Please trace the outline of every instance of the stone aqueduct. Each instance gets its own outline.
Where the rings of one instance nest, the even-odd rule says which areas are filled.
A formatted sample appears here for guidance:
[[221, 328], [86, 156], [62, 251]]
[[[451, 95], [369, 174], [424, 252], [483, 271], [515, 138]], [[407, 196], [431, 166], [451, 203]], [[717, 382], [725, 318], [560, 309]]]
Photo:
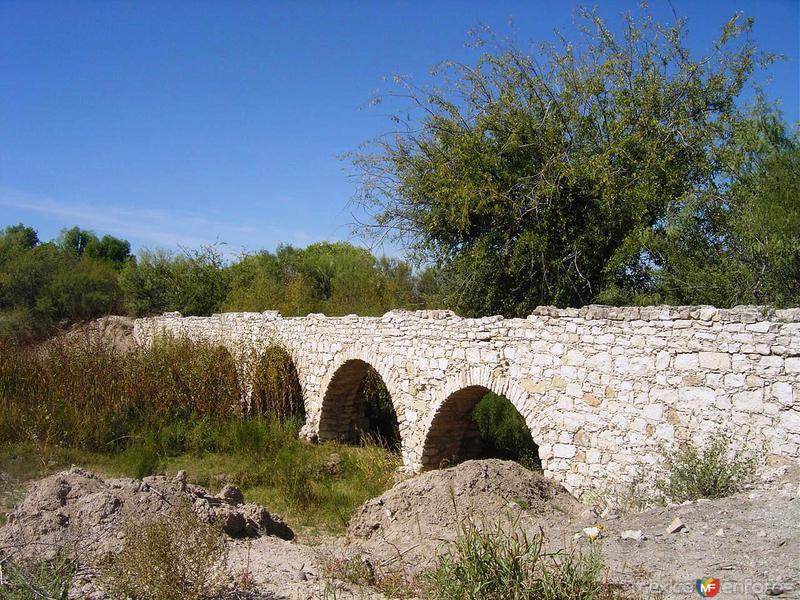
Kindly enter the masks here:
[[287, 319], [276, 312], [219, 314], [209, 317], [181, 317], [178, 312], [135, 321], [134, 335], [141, 345], [164, 333], [221, 342], [236, 357], [274, 342], [283, 345], [293, 359], [303, 393], [307, 418], [303, 435], [328, 439], [345, 435], [359, 417], [355, 398], [359, 382], [370, 365], [381, 375], [390, 393], [400, 427], [403, 463], [407, 472], [437, 467], [444, 458], [466, 455], [469, 439], [469, 412], [488, 389], [507, 397], [524, 417], [538, 446], [544, 472], [584, 499], [609, 499], [637, 480], [665, 449], [683, 440], [701, 442], [726, 434], [738, 444], [764, 444], [769, 454], [795, 461], [800, 459], [800, 309], [770, 310], [760, 307], [739, 307], [728, 310], [709, 307], [625, 307], [590, 306], [580, 309], [539, 308], [527, 319], [461, 318], [448, 311], [392, 311], [381, 317], [328, 317], [317, 314]]

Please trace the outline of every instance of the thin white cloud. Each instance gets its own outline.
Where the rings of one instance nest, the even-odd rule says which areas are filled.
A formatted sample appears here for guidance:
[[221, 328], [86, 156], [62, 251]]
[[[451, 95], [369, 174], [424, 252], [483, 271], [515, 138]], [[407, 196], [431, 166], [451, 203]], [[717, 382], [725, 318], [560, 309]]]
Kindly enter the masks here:
[[270, 247], [280, 242], [306, 243], [313, 237], [304, 231], [292, 231], [265, 224], [232, 222], [211, 211], [205, 212], [118, 205], [107, 203], [94, 204], [67, 202], [49, 197], [9, 188], [0, 188], [0, 206], [58, 217], [64, 217], [69, 224], [76, 223], [83, 228], [100, 230], [138, 242], [140, 246], [158, 245], [171, 248], [182, 247], [196, 248], [203, 245], [223, 242], [229, 245], [229, 251], [235, 254], [243, 247], [255, 248]]

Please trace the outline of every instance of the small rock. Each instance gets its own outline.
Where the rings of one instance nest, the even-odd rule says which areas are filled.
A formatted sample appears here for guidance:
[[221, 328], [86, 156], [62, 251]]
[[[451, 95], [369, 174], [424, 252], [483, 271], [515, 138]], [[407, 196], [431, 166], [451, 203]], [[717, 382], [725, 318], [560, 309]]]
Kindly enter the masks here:
[[720, 537], [724, 537], [725, 533], [723, 528], [720, 528], [715, 531], [715, 536]]
[[580, 519], [583, 521], [589, 521], [593, 522], [598, 517], [594, 510], [587, 508], [580, 513]]
[[217, 496], [230, 504], [236, 506], [244, 503], [244, 496], [242, 491], [238, 487], [231, 484], [226, 484]]
[[591, 540], [594, 540], [602, 536], [602, 530], [598, 527], [594, 526], [592, 527], [585, 527], [582, 531], [585, 536]]
[[676, 516], [664, 530], [665, 534], [672, 534], [677, 533], [683, 531], [688, 531], [686, 525]]
[[330, 475], [334, 476], [339, 473], [342, 460], [340, 455], [337, 453], [332, 453], [329, 457], [325, 465], [325, 471]]
[[611, 519], [616, 518], [617, 514], [616, 510], [610, 506], [607, 506], [602, 512], [600, 516], [604, 519]]
[[642, 541], [647, 539], [642, 530], [626, 530], [621, 533], [621, 538], [624, 540]]

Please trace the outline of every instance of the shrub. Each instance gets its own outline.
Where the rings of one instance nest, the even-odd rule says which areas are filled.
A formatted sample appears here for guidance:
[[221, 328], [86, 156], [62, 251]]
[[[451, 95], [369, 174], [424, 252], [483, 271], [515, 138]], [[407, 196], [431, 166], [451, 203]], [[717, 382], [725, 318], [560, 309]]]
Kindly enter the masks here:
[[70, 268], [65, 268], [56, 273], [52, 280], [41, 290], [36, 301], [36, 312], [54, 320], [68, 319], [72, 321], [90, 319], [102, 315], [120, 311], [122, 304], [121, 292], [117, 283], [117, 274], [113, 266], [105, 262], [83, 259]]
[[543, 532], [529, 536], [515, 519], [507, 523], [498, 520], [495, 524], [465, 520], [459, 524], [456, 541], [437, 557], [435, 568], [426, 576], [427, 586], [432, 596], [440, 600], [595, 600], [600, 597], [609, 600], [627, 597], [621, 590], [610, 585], [601, 577], [603, 566], [599, 550], [595, 545], [584, 551], [575, 547], [554, 553], [545, 553]]
[[33, 342], [46, 336], [49, 332], [51, 328], [48, 321], [40, 317], [27, 307], [22, 307], [15, 309], [0, 313], [0, 343], [8, 343], [14, 345], [21, 345]]
[[103, 570], [102, 584], [113, 597], [137, 600], [199, 600], [213, 597], [223, 589], [225, 578], [226, 549], [224, 536], [221, 527], [200, 522], [188, 506], [181, 506], [169, 515], [159, 517], [150, 521], [126, 527], [124, 547], [118, 555], [111, 558]]
[[755, 472], [759, 461], [756, 452], [748, 451], [737, 454], [727, 438], [718, 437], [702, 449], [691, 443], [684, 444], [676, 451], [666, 456], [667, 469], [666, 478], [656, 481], [656, 487], [664, 496], [676, 502], [701, 498], [718, 498], [727, 496], [739, 490]]

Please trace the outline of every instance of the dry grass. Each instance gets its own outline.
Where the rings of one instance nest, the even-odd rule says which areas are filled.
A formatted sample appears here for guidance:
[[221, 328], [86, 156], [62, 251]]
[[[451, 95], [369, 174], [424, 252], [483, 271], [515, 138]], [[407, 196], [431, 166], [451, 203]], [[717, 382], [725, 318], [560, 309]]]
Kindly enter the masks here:
[[180, 506], [168, 515], [161, 516], [147, 522], [130, 524], [126, 527], [124, 546], [118, 554], [108, 559], [102, 570], [101, 584], [112, 598], [144, 600], [202, 600], [215, 597], [222, 591], [227, 581], [225, 569], [227, 557], [224, 535], [220, 526], [199, 522], [189, 506]]
[[[244, 385], [227, 350], [207, 343], [165, 338], [151, 347], [124, 353], [99, 340], [54, 340], [38, 348], [0, 347], [0, 472], [21, 474], [22, 478], [38, 477], [65, 465], [80, 464], [109, 475], [137, 477], [184, 468], [193, 481], [215, 489], [228, 481], [240, 485], [251, 500], [261, 503], [291, 519], [292, 523], [337, 532], [345, 527], [352, 511], [368, 498], [390, 488], [399, 457], [375, 446], [349, 447], [332, 444], [311, 445], [296, 439], [301, 423], [296, 377], [286, 351], [268, 347], [263, 354], [246, 358], [253, 362], [241, 371], [253, 373], [254, 403], [248, 408], [241, 403]], [[337, 455], [337, 468], [327, 468], [333, 455]]]

